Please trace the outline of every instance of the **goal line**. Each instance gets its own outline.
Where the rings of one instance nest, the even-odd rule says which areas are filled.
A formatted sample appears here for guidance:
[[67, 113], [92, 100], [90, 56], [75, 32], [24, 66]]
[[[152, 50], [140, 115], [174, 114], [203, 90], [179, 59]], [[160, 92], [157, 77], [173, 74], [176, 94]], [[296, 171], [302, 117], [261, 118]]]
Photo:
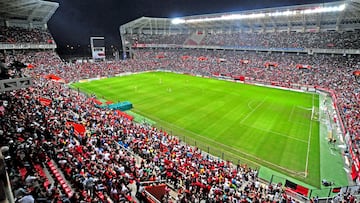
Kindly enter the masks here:
[[319, 109], [313, 105], [312, 108], [311, 117], [311, 121], [319, 121]]

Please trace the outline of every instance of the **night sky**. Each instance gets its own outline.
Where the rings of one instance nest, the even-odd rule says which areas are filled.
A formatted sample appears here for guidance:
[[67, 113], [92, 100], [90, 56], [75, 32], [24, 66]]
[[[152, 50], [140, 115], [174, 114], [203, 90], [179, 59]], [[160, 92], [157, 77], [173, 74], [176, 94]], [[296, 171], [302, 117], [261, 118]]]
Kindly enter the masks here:
[[59, 7], [48, 23], [48, 27], [60, 49], [66, 49], [67, 45], [80, 49], [89, 45], [89, 36], [104, 36], [107, 48], [112, 45], [120, 50], [121, 44], [119, 33], [119, 26], [143, 16], [150, 17], [181, 17], [183, 16], [247, 10], [273, 7], [315, 3], [321, 3], [334, 1], [336, 0], [274, 0], [270, 1], [258, 0], [152, 0], [60, 0], [51, 0], [59, 3]]

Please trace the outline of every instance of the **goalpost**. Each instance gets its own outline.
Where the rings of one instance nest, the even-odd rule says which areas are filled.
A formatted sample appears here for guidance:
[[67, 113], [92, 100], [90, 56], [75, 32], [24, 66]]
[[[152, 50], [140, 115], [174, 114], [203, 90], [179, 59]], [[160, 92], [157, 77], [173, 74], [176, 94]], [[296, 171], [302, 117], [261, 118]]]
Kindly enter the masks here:
[[311, 114], [311, 121], [319, 121], [319, 108], [317, 107], [315, 107], [314, 102], [314, 98], [313, 100]]

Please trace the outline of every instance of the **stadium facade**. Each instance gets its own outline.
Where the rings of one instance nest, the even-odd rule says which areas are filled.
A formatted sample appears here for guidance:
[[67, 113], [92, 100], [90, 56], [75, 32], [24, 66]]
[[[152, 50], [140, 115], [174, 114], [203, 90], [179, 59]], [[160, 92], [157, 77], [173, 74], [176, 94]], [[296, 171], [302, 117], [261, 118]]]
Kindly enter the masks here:
[[[26, 0], [18, 0], [14, 1], [2, 0], [0, 3], [0, 26], [7, 27], [20, 27], [26, 29], [39, 29], [46, 30], [48, 21], [55, 12], [59, 6], [58, 3], [39, 0], [30, 1]], [[0, 49], [3, 52], [14, 50], [23, 50], [46, 49], [55, 50], [56, 44], [52, 38], [42, 43], [33, 43], [29, 42], [25, 43], [10, 43], [8, 42], [4, 43], [0, 43]], [[24, 88], [28, 87], [32, 85], [32, 80], [29, 78], [23, 77], [18, 79], [0, 80], [0, 92]]]
[[[200, 32], [203, 39], [206, 35], [221, 33], [255, 33], [285, 32], [289, 33], [324, 32], [330, 31], [343, 32], [354, 31], [359, 30], [360, 26], [359, 13], [359, 1], [355, 0], [352, 1], [342, 1], [327, 3], [280, 7], [236, 12], [189, 16], [174, 19], [168, 18], [162, 18], [142, 17], [120, 26], [120, 32], [123, 48], [123, 52], [131, 55], [132, 48], [176, 48], [234, 50], [271, 51], [290, 52], [311, 53], [360, 54], [359, 50], [355, 49], [319, 49], [315, 47], [302, 47], [299, 49], [294, 49], [290, 47], [284, 47], [276, 49], [272, 48], [258, 47], [226, 46], [206, 46], [196, 43], [196, 41], [202, 41], [196, 37]], [[145, 44], [139, 44], [135, 41], [140, 34], [145, 35], [168, 35], [187, 34], [191, 39], [191, 35], [195, 35], [195, 39], [195, 44], [188, 41], [178, 44], [167, 43]]]

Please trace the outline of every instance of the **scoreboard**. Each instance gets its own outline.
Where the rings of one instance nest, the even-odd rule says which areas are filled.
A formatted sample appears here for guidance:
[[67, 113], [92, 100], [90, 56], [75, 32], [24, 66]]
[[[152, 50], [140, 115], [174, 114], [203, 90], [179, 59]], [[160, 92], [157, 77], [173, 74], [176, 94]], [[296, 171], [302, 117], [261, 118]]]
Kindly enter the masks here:
[[105, 42], [104, 37], [90, 37], [90, 41], [91, 47], [92, 57], [94, 61], [104, 61], [105, 59]]

